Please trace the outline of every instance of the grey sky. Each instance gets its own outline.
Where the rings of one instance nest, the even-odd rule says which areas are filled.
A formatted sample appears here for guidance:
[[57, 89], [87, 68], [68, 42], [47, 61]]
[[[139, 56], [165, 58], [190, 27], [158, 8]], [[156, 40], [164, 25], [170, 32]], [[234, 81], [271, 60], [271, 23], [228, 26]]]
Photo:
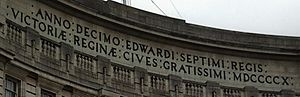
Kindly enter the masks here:
[[[219, 28], [240, 31], [255, 33], [270, 34], [275, 35], [296, 36], [300, 37], [300, 0], [172, 0], [172, 1], [182, 16], [178, 15], [172, 4], [170, 0], [153, 0], [166, 14], [167, 16], [184, 19], [186, 22], [201, 25]], [[163, 13], [159, 11], [151, 1], [152, 0], [131, 0], [131, 6], [141, 9], [157, 13], [163, 15]], [[123, 0], [115, 0], [114, 1], [120, 2]]]

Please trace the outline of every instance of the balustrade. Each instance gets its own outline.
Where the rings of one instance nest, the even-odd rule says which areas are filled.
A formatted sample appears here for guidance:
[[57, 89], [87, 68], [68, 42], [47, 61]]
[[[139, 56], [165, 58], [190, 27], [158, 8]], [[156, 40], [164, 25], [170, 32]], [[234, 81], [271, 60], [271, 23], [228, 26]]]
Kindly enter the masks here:
[[41, 39], [41, 49], [40, 47], [41, 51], [41, 54], [47, 57], [54, 59], [58, 59], [58, 53], [59, 49], [58, 51], [58, 45], [52, 42], [45, 39]]
[[166, 88], [167, 84], [167, 79], [163, 77], [156, 75], [150, 75], [149, 78], [150, 76], [149, 80], [150, 79], [149, 83], [150, 82], [151, 89], [156, 90], [163, 92], [166, 92], [167, 86]]
[[17, 43], [18, 44], [22, 44], [22, 39], [25, 39], [23, 38], [24, 36], [24, 32], [21, 28], [21, 27], [18, 26], [13, 24], [14, 23], [8, 22], [7, 25], [7, 33], [6, 38], [11, 42]]
[[87, 71], [93, 73], [95, 72], [96, 63], [95, 58], [91, 56], [85, 55], [79, 53], [75, 53], [75, 60], [76, 60], [75, 64], [75, 68], [76, 68]]
[[223, 89], [223, 97], [241, 97], [241, 91], [237, 89], [224, 88], [226, 89]]
[[17, 48], [13, 51], [19, 52], [17, 51], [21, 50], [24, 45], [25, 41], [25, 34], [24, 27], [20, 26], [20, 25], [13, 22], [9, 20], [6, 20], [6, 24], [7, 26], [5, 29], [4, 25], [0, 25], [1, 26], [0, 29], [2, 31], [7, 31], [5, 32], [0, 32], [5, 35], [1, 35], [6, 39], [8, 43]]
[[185, 88], [184, 87], [185, 91], [184, 92], [185, 96], [192, 97], [202, 97], [203, 95], [203, 86], [199, 84], [187, 82], [185, 82], [183, 83]]
[[132, 80], [132, 71], [128, 69], [123, 67], [113, 66], [113, 77], [115, 81], [127, 83], [132, 83], [131, 78]]
[[261, 97], [278, 97], [280, 96], [276, 93], [268, 92], [262, 92], [260, 93]]

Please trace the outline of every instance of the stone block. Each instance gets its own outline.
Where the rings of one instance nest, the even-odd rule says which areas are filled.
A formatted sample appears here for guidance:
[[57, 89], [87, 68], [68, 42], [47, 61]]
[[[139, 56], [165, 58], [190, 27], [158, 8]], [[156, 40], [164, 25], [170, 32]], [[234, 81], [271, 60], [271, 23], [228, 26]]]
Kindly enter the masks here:
[[68, 92], [73, 93], [74, 89], [72, 86], [66, 85], [63, 87], [63, 90], [68, 91]]
[[31, 93], [36, 94], [36, 86], [35, 86], [31, 84], [27, 83], [25, 88], [27, 89], [25, 90]]
[[167, 76], [169, 77], [169, 85], [168, 83], [169, 87], [168, 85], [170, 94], [172, 97], [183, 97], [182, 78], [179, 76], [171, 74], [172, 75]]
[[38, 32], [31, 28], [27, 27], [25, 27], [26, 33], [26, 37], [25, 44], [27, 52], [31, 52], [31, 54], [29, 54], [33, 57], [31, 58], [39, 58], [40, 41], [40, 36]]
[[259, 92], [258, 89], [252, 86], [246, 86], [245, 88], [244, 86], [245, 96], [246, 97], [258, 97], [259, 96]]
[[106, 74], [110, 75], [111, 69], [110, 71], [111, 65], [110, 59], [107, 58], [99, 55], [95, 58], [97, 58], [97, 72], [102, 73], [102, 74], [106, 72]]
[[134, 69], [134, 76], [135, 78], [134, 79], [135, 83], [140, 83], [140, 79], [144, 79], [144, 83], [146, 83], [148, 80], [148, 73], [147, 69], [146, 69], [139, 67], [135, 66]]
[[206, 96], [209, 97], [221, 97], [221, 91], [220, 84], [216, 82], [212, 81], [207, 81], [206, 84]]
[[135, 66], [134, 69], [134, 81], [135, 87], [137, 90], [136, 92], [141, 94], [142, 95], [146, 96], [149, 95], [148, 79], [148, 73], [147, 69], [146, 69], [139, 67]]
[[27, 91], [26, 93], [26, 97], [37, 97], [36, 94], [31, 93]]
[[69, 72], [73, 74], [74, 73], [74, 69], [72, 68], [74, 68], [73, 64], [74, 62], [73, 58], [75, 54], [74, 55], [74, 50], [73, 46], [70, 45], [62, 42], [60, 42], [61, 47], [60, 48], [60, 63], [62, 67], [61, 70], [64, 71]]
[[111, 81], [111, 75], [112, 75], [111, 73], [112, 69], [110, 59], [107, 58], [99, 55], [96, 57], [97, 61], [96, 68], [99, 81], [101, 84], [110, 85]]
[[281, 93], [281, 97], [295, 97], [295, 92], [292, 90], [281, 90], [280, 93]]

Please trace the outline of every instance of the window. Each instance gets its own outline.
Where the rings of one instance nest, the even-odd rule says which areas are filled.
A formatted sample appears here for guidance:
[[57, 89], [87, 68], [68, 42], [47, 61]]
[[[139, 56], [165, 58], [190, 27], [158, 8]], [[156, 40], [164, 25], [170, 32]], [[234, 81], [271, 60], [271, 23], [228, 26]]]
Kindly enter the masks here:
[[42, 97], [55, 97], [55, 94], [53, 93], [42, 89], [41, 96]]
[[19, 85], [20, 83], [21, 82], [11, 77], [7, 76], [6, 77], [5, 92], [5, 97], [18, 97], [19, 91], [20, 86]]

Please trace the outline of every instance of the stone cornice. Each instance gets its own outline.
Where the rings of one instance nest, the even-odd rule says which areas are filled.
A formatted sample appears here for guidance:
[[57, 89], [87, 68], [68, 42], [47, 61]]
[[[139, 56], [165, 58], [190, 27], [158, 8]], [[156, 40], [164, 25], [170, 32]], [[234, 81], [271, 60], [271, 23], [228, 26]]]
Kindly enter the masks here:
[[[144, 37], [141, 33], [149, 34], [170, 39], [170, 41], [181, 41], [193, 44], [232, 50], [251, 52], [257, 53], [281, 55], [287, 55], [298, 56], [300, 47], [300, 37], [277, 36], [271, 35], [256, 34], [234, 31], [225, 30], [186, 23], [182, 20], [159, 15], [141, 10], [131, 7], [127, 6], [111, 1], [105, 1], [95, 0], [98, 2], [91, 5], [87, 5], [94, 1], [92, 0], [84, 0], [84, 2], [80, 0], [73, 0], [69, 1], [59, 0], [58, 1], [52, 0], [42, 0], [40, 1], [46, 3], [51, 6], [60, 9], [64, 9], [63, 11], [86, 20], [90, 22], [117, 30], [122, 30], [126, 29], [128, 31], [129, 28], [133, 32], [122, 32], [127, 34], [138, 35], [134, 32], [139, 32], [138, 36]], [[113, 25], [118, 25], [118, 28], [112, 28]], [[92, 21], [96, 19], [100, 21]]]

